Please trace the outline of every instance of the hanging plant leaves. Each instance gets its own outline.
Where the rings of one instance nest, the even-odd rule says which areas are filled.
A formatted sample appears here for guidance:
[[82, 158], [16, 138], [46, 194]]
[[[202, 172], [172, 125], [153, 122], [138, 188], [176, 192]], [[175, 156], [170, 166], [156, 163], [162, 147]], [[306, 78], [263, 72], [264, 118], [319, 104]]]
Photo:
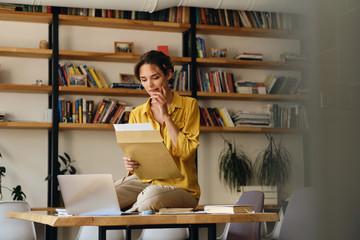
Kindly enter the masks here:
[[219, 178], [229, 187], [232, 192], [249, 183], [253, 175], [252, 164], [249, 158], [242, 149], [235, 144], [235, 139], [232, 144], [231, 140], [226, 139], [222, 136], [225, 144], [225, 148], [221, 152], [219, 156]]
[[257, 173], [257, 178], [260, 185], [265, 186], [276, 186], [280, 187], [284, 186], [288, 179], [290, 174], [291, 166], [292, 159], [290, 153], [286, 150], [282, 144], [281, 140], [277, 143], [275, 140], [274, 136], [268, 133], [265, 133], [269, 143], [266, 149], [260, 152], [257, 157], [255, 162], [254, 167]]

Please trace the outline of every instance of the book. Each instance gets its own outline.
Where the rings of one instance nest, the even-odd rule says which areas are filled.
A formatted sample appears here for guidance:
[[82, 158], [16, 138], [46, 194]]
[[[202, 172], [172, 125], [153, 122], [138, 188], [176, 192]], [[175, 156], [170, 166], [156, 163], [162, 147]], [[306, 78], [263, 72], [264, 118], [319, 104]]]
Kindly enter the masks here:
[[234, 213], [232, 214], [239, 213], [249, 213], [253, 212], [253, 207], [250, 205], [234, 206], [236, 205], [205, 205], [204, 207], [204, 211], [207, 213], [220, 213], [229, 214]]
[[133, 83], [123, 83], [113, 82], [110, 87], [113, 88], [123, 88], [138, 89], [143, 89], [142, 85], [141, 84]]
[[95, 70], [95, 72], [98, 77], [98, 78], [100, 81], [104, 89], [105, 88], [109, 88], [109, 86], [105, 80], [102, 74], [99, 70]]
[[96, 84], [98, 87], [99, 88], [103, 88], [103, 86], [95, 72], [94, 68], [90, 68], [89, 70], [90, 74], [96, 83]]
[[159, 210], [159, 214], [183, 214], [194, 213], [193, 208], [160, 208]]

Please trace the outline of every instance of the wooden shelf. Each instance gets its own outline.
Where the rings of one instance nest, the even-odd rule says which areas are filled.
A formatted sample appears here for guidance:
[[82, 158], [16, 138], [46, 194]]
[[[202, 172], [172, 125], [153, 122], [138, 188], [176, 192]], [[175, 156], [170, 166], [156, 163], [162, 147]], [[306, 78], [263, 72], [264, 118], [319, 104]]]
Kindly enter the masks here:
[[[60, 59], [78, 60], [95, 61], [115, 62], [132, 63], [137, 63], [140, 57], [139, 55], [123, 55], [112, 53], [97, 52], [75, 51], [65, 50], [61, 50], [60, 49], [59, 54]], [[176, 65], [182, 65], [190, 63], [191, 59], [190, 57], [171, 57], [171, 61]]]
[[300, 39], [304, 37], [304, 35], [302, 31], [291, 30], [273, 29], [248, 28], [240, 27], [229, 27], [225, 26], [207, 25], [198, 24], [196, 27], [197, 34], [209, 34], [214, 35], [237, 36], [251, 37], [264, 38], [269, 38], [292, 39]]
[[116, 28], [120, 29], [143, 30], [153, 31], [170, 32], [177, 32], [182, 33], [190, 29], [190, 24], [177, 23], [165, 22], [151, 21], [137, 20], [121, 19], [107, 18], [95, 17], [81, 16], [63, 15], [59, 15], [59, 24], [62, 25], [80, 26], [93, 27]]
[[43, 86], [32, 85], [28, 85], [10, 84], [0, 84], [0, 92], [22, 93], [34, 93], [38, 94], [39, 93], [48, 94], [51, 92], [52, 88], [52, 86], [43, 85]]
[[112, 124], [97, 124], [87, 123], [83, 124], [79, 123], [59, 123], [59, 129], [62, 130], [97, 130], [101, 131], [108, 130], [114, 131], [114, 128]]
[[299, 102], [304, 101], [306, 100], [306, 96], [296, 95], [288, 95], [266, 94], [251, 94], [229, 93], [225, 93], [203, 92], [197, 92], [198, 99], [204, 99], [225, 100], [232, 100], [253, 101], [284, 101]]
[[304, 68], [304, 64], [302, 63], [289, 63], [279, 62], [259, 61], [239, 60], [235, 60], [223, 58], [197, 58], [197, 62], [198, 66], [203, 67], [211, 67], [234, 68], [238, 68], [259, 69], [282, 70], [300, 70]]
[[218, 127], [200, 126], [200, 132], [203, 133], [263, 133], [267, 132], [272, 133], [279, 133], [283, 134], [287, 133], [292, 134], [303, 134], [304, 130], [305, 129], [293, 128], [277, 128], [257, 127], [252, 127], [248, 126], [240, 127], [241, 126], [235, 127]]
[[38, 58], [49, 59], [52, 55], [52, 50], [50, 49], [40, 49], [26, 48], [6, 47], [0, 47], [0, 56], [13, 57], [19, 57], [34, 58]]
[[52, 14], [50, 13], [38, 13], [28, 12], [14, 11], [0, 10], [0, 20], [9, 21], [25, 22], [40, 23], [44, 23], [49, 24], [52, 20]]
[[[90, 95], [111, 96], [119, 96], [140, 97], [147, 97], [148, 95], [146, 91], [144, 90], [133, 89], [119, 88], [94, 88], [86, 87], [88, 88], [80, 87], [69, 87], [59, 86], [59, 91], [61, 95]], [[179, 95], [186, 96], [191, 96], [191, 92], [187, 91], [176, 91]]]
[[50, 129], [52, 125], [50, 124], [52, 123], [36, 122], [8, 122], [4, 121], [6, 122], [0, 122], [0, 129]]
[[[289, 128], [277, 128], [255, 127], [210, 127], [200, 126], [200, 133], [261, 133], [265, 132], [276, 133], [302, 134], [304, 130], [303, 129]], [[88, 123], [84, 124], [76, 123], [59, 123], [59, 130], [90, 130], [105, 131], [109, 131], [109, 130], [113, 131], [114, 129], [112, 124], [96, 124]]]

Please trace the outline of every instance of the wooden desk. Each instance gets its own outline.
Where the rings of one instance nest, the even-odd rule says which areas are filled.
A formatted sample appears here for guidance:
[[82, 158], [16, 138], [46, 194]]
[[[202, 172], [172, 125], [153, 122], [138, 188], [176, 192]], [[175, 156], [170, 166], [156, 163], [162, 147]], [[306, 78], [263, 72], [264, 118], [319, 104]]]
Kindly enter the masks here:
[[137, 215], [113, 216], [71, 216], [63, 217], [55, 216], [53, 212], [34, 211], [32, 212], [8, 212], [5, 217], [31, 221], [55, 227], [91, 226], [99, 226], [99, 239], [101, 240], [106, 239], [106, 230], [111, 229], [127, 229], [127, 239], [131, 239], [131, 229], [179, 227], [183, 228], [185, 227], [190, 229], [190, 239], [198, 239], [198, 228], [204, 227], [208, 227], [208, 239], [216, 239], [216, 223], [239, 222], [270, 222], [279, 221], [279, 216], [275, 213], [254, 213], [232, 214], [187, 214], [165, 215], [151, 215], [147, 216]]

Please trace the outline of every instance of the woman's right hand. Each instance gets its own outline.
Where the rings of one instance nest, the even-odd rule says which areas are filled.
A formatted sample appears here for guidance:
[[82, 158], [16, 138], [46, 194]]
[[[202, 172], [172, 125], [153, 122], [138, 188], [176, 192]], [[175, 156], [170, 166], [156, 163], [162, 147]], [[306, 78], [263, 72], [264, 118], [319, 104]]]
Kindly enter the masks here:
[[141, 166], [140, 165], [138, 162], [134, 161], [127, 157], [123, 157], [124, 164], [127, 171], [130, 172], [135, 172], [133, 171], [137, 169]]

